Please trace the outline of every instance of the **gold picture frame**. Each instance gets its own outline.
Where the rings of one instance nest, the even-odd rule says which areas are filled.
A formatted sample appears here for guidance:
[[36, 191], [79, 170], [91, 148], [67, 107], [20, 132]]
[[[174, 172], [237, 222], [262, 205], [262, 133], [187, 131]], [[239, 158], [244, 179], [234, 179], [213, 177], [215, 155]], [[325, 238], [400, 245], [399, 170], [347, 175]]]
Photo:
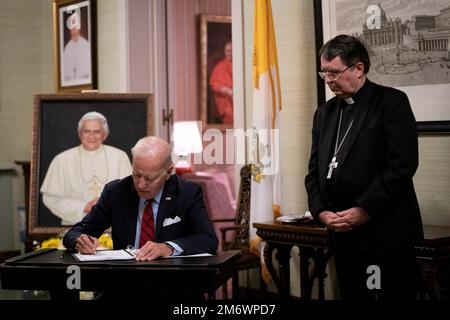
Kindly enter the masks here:
[[97, 88], [96, 38], [96, 0], [53, 0], [53, 18], [54, 40], [55, 74], [57, 92], [80, 92], [83, 90], [91, 90]]
[[[232, 110], [228, 116], [220, 115], [215, 104], [215, 93], [210, 84], [211, 75], [218, 63], [225, 58], [225, 45], [231, 46], [232, 37], [231, 36], [231, 16], [206, 15], [200, 15], [200, 45], [201, 55], [200, 59], [201, 63], [200, 74], [200, 114], [203, 125], [203, 129], [214, 128], [222, 130], [233, 128]], [[226, 77], [230, 77], [229, 73]]]

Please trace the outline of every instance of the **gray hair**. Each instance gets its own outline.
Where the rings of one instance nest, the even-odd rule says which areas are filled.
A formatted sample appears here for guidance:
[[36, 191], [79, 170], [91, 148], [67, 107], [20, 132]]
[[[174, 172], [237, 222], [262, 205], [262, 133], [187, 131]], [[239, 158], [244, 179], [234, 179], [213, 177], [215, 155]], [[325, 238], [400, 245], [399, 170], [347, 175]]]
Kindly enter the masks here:
[[137, 157], [147, 158], [152, 159], [158, 157], [163, 160], [162, 167], [164, 170], [169, 168], [172, 164], [171, 151], [171, 146], [166, 141], [154, 136], [147, 136], [139, 140], [131, 150], [133, 157], [133, 159]]
[[83, 127], [84, 121], [89, 120], [99, 120], [105, 133], [109, 133], [109, 128], [107, 120], [105, 116], [98, 112], [94, 111], [84, 114], [82, 117], [79, 121], [78, 124], [78, 131], [80, 131]]

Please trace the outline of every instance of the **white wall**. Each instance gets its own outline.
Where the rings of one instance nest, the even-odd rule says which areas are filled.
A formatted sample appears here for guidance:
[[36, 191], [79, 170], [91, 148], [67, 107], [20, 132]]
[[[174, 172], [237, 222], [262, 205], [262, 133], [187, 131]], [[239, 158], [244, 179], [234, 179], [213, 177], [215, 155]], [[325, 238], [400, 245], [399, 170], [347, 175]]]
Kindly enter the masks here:
[[31, 147], [33, 104], [34, 94], [54, 91], [54, 85], [52, 22], [52, 4], [50, 0], [31, 1], [27, 0], [19, 0], [15, 1], [0, 1], [0, 143], [0, 168], [11, 168], [16, 174], [11, 175], [10, 184], [11, 196], [0, 203], [0, 215], [10, 215], [9, 225], [0, 225], [0, 232], [9, 234], [9, 242], [4, 244], [3, 249], [19, 249], [17, 206], [25, 201], [22, 173], [19, 167], [14, 165], [14, 160], [29, 160], [31, 156]]
[[54, 90], [52, 27], [52, 12], [51, 1], [47, 0], [34, 1], [18, 0], [16, 1], [0, 1], [0, 37], [1, 41], [0, 52], [0, 165], [8, 167], [12, 166], [14, 160], [29, 160], [31, 152], [31, 140], [33, 99], [34, 93], [48, 92]]
[[434, 225], [441, 225], [450, 226], [450, 135], [421, 135], [419, 138], [419, 166], [414, 178], [414, 182], [422, 216], [423, 224]]
[[119, 20], [119, 6], [126, 0], [97, 0], [97, 37], [98, 59], [98, 86], [99, 92], [106, 93], [116, 93], [122, 91], [121, 85], [120, 60], [120, 52], [119, 48], [120, 44], [119, 33], [119, 26], [123, 26]]

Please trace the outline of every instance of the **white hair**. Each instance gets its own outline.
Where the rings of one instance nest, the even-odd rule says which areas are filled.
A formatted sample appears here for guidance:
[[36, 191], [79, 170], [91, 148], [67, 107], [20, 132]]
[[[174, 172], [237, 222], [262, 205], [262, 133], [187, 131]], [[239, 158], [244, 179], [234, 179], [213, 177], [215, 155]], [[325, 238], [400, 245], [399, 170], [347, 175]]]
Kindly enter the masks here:
[[79, 121], [78, 124], [78, 131], [80, 131], [83, 127], [84, 121], [89, 120], [99, 120], [105, 133], [109, 133], [109, 128], [107, 120], [105, 116], [98, 112], [94, 111], [84, 114], [82, 117]]
[[137, 157], [147, 158], [152, 159], [156, 157], [160, 157], [163, 161], [162, 165], [164, 170], [168, 168], [172, 165], [171, 150], [170, 144], [166, 142], [166, 141], [154, 136], [147, 136], [139, 140], [131, 150], [133, 157], [133, 159]]

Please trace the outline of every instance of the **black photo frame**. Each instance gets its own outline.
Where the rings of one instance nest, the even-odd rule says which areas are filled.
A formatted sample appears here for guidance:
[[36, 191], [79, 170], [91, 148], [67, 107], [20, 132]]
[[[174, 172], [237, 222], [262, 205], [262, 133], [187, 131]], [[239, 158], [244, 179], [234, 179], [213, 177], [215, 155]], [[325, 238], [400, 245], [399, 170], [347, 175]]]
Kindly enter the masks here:
[[80, 144], [77, 129], [78, 122], [85, 113], [92, 111], [100, 112], [107, 118], [110, 132], [104, 144], [116, 147], [126, 152], [131, 161], [131, 149], [138, 140], [145, 136], [154, 134], [153, 117], [153, 97], [149, 94], [107, 94], [86, 93], [82, 94], [58, 94], [36, 95], [34, 103], [33, 133], [30, 184], [30, 203], [28, 215], [28, 234], [56, 234], [64, 231], [68, 228], [61, 225], [60, 219], [55, 216], [43, 204], [40, 189], [48, 168], [53, 158], [61, 152]]

